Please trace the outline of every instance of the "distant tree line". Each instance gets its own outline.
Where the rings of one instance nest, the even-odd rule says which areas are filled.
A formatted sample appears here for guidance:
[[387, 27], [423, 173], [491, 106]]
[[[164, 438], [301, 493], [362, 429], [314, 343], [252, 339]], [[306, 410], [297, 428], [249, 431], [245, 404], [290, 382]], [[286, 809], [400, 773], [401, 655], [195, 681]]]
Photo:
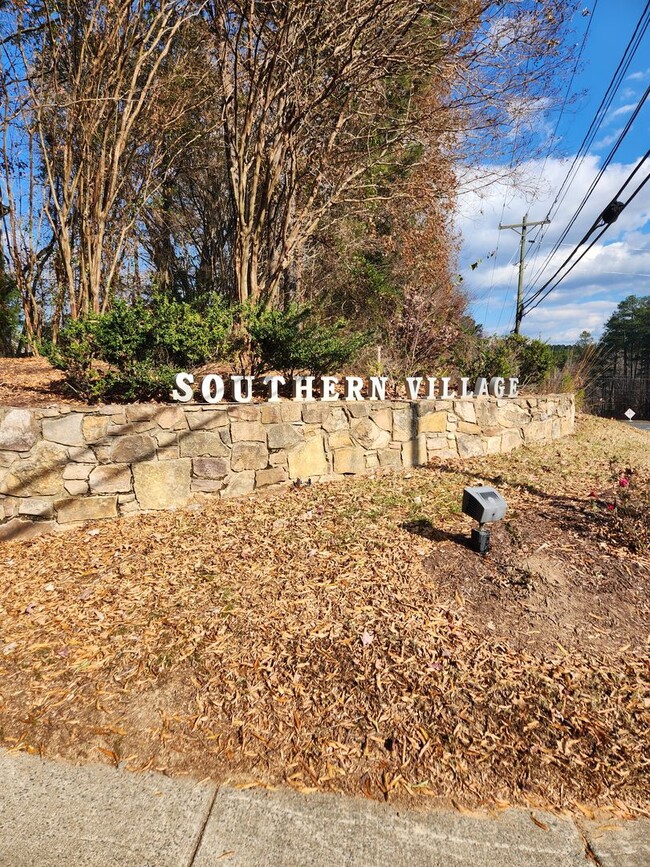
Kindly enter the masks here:
[[650, 296], [640, 297], [630, 295], [619, 303], [615, 311], [605, 324], [601, 339], [596, 342], [589, 331], [583, 331], [575, 344], [553, 345], [548, 348], [552, 351], [555, 386], [564, 390], [573, 390], [580, 393], [587, 409], [597, 414], [622, 418], [625, 411], [631, 407], [640, 418], [650, 418]]
[[640, 297], [632, 295], [624, 299], [606, 323], [600, 343], [599, 361], [593, 375], [592, 400], [599, 413], [619, 417], [629, 408], [633, 409], [640, 418], [650, 419], [650, 296]]

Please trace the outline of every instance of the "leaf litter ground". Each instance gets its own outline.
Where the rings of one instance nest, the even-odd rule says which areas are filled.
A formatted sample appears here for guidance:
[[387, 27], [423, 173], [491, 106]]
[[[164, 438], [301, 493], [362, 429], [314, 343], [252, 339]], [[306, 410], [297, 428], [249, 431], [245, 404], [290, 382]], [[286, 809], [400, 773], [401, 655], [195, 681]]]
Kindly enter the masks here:
[[[155, 769], [247, 785], [291, 785], [301, 790], [335, 790], [394, 800], [452, 802], [460, 806], [521, 804], [583, 810], [603, 805], [623, 816], [648, 812], [650, 724], [648, 659], [650, 560], [646, 537], [650, 458], [647, 434], [614, 422], [582, 418], [577, 436], [515, 453], [297, 489], [277, 490], [263, 497], [206, 503], [200, 509], [148, 514], [0, 547], [0, 740], [6, 747], [81, 761], [105, 761], [134, 770]], [[509, 503], [508, 519], [494, 530], [492, 552], [483, 559], [464, 544], [472, 524], [458, 509], [463, 486], [482, 483], [495, 484]], [[633, 469], [625, 496], [640, 507], [627, 521], [615, 479]]]

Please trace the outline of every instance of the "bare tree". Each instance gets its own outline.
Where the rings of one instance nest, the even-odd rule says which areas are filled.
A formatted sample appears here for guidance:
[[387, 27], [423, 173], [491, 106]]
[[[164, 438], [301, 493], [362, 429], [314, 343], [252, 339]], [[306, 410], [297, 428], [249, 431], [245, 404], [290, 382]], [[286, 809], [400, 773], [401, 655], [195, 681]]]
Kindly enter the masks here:
[[403, 72], [413, 76], [422, 56], [439, 56], [438, 29], [432, 26], [428, 37], [419, 29], [420, 5], [396, 0], [337, 0], [324, 4], [311, 3], [237, 2], [214, 0], [209, 9], [215, 40], [215, 53], [221, 78], [224, 135], [236, 228], [234, 242], [237, 294], [240, 301], [275, 303], [281, 285], [298, 253], [331, 206], [354, 192], [368, 168], [379, 163], [404, 135], [409, 123], [409, 93], [397, 112], [390, 103], [389, 82]]
[[9, 97], [9, 92], [6, 88], [3, 93], [2, 116], [0, 123], [2, 139], [1, 149], [2, 171], [0, 178], [1, 213], [5, 248], [12, 276], [19, 293], [22, 311], [25, 341], [30, 352], [38, 352], [38, 345], [43, 333], [44, 318], [49, 299], [45, 271], [54, 247], [54, 238], [51, 232], [42, 195], [42, 188], [38, 181], [35, 167], [38, 161], [38, 148], [33, 135], [29, 134], [17, 142], [12, 135], [12, 119], [13, 107]]
[[[403, 152], [406, 158], [432, 123], [450, 143], [469, 145], [469, 130], [487, 127], [497, 142], [512, 119], [517, 100], [533, 99], [547, 75], [534, 60], [557, 50], [563, 18], [557, 11], [563, 5], [553, 0], [541, 12], [537, 3], [513, 4], [510, 16], [504, 7], [471, 0], [442, 4], [396, 0], [332, 0], [328, 2], [255, 2], [251, 0], [211, 0], [209, 11], [221, 84], [224, 136], [236, 228], [233, 240], [238, 299], [275, 303], [282, 283], [299, 261], [300, 251], [332, 206], [376, 194], [371, 172]], [[527, 56], [532, 63], [524, 72], [519, 61]]]
[[[52, 0], [46, 4], [12, 1], [0, 6], [3, 119], [3, 199], [7, 204], [4, 241], [22, 294], [26, 330], [38, 339], [47, 320], [55, 333], [61, 318], [105, 310], [113, 294], [148, 281], [188, 297], [216, 290], [236, 301], [275, 305], [307, 295], [317, 301], [332, 282], [326, 267], [313, 267], [316, 259], [331, 263], [337, 251], [323, 257], [324, 243], [362, 225], [367, 243], [389, 260], [392, 274], [417, 307], [430, 296], [434, 308], [456, 310], [441, 297], [454, 291], [449, 277], [452, 245], [449, 216], [462, 166], [512, 150], [511, 168], [536, 111], [549, 106], [551, 77], [567, 51], [563, 35], [567, 5], [561, 0], [517, 0], [496, 4], [483, 0], [329, 0], [324, 4], [306, 0], [101, 0]], [[308, 265], [311, 284], [303, 286]]]
[[66, 302], [72, 317], [105, 310], [125, 252], [126, 242], [143, 207], [162, 183], [157, 170], [164, 160], [168, 166], [185, 141], [169, 133], [178, 127], [178, 120], [194, 103], [191, 74], [183, 87], [171, 88], [165, 63], [174, 40], [189, 20], [200, 13], [201, 5], [166, 1], [152, 3], [145, 0], [98, 0], [88, 3], [60, 0], [51, 4], [15, 7], [15, 37], [9, 57], [17, 88], [12, 98], [27, 137], [38, 142], [39, 174], [45, 189], [42, 199], [56, 245]]

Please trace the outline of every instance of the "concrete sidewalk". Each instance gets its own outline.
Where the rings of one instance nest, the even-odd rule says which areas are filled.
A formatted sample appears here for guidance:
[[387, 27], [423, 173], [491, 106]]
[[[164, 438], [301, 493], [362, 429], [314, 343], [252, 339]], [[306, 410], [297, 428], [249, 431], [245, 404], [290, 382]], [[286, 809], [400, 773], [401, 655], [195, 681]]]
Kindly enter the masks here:
[[606, 867], [647, 867], [650, 863], [650, 821], [577, 825], [535, 810], [535, 823], [529, 810], [507, 810], [496, 819], [468, 816], [452, 811], [407, 812], [369, 801], [325, 795], [302, 795], [288, 791], [241, 790], [151, 774], [133, 774], [99, 765], [81, 767], [0, 751], [0, 866], [5, 867], [215, 867], [223, 863], [237, 867], [324, 867], [328, 865], [400, 867], [582, 867], [596, 863]]

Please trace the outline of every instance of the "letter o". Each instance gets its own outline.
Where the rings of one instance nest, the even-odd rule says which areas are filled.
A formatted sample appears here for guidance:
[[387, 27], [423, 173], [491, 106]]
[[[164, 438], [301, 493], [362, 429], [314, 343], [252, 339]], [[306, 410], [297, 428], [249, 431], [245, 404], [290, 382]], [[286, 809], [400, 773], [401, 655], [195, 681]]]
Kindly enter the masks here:
[[202, 395], [207, 404], [213, 404], [219, 403], [223, 399], [224, 393], [224, 383], [222, 377], [214, 374], [208, 374], [203, 379], [201, 389]]

